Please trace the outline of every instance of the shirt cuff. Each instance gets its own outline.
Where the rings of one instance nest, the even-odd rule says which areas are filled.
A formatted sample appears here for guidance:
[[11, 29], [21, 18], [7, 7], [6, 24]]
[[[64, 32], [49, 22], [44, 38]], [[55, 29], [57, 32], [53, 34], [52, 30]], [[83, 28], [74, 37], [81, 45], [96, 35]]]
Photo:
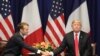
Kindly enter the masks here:
[[41, 52], [41, 50], [38, 50], [37, 53], [40, 54]]
[[54, 56], [54, 53], [52, 52], [50, 52], [51, 56]]

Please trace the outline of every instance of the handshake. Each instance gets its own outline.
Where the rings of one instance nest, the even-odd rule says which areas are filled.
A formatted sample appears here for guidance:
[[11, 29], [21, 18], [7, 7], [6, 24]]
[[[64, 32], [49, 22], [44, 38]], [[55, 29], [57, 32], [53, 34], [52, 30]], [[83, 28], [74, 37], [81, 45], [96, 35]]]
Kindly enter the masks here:
[[41, 52], [42, 55], [40, 56], [53, 56], [53, 52], [45, 51], [46, 52], [42, 51]]

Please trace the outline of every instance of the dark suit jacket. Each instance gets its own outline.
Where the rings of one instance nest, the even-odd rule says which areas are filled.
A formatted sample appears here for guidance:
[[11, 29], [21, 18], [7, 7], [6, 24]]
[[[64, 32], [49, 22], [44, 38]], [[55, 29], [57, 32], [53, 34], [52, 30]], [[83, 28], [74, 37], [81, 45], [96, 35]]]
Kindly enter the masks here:
[[[55, 50], [53, 51], [54, 53], [54, 55], [56, 55], [60, 53], [61, 52], [66, 48], [66, 56], [75, 56], [74, 42], [74, 35], [73, 31], [65, 35], [61, 45]], [[79, 41], [79, 46], [80, 56], [92, 56], [92, 49], [91, 51], [92, 46], [91, 48], [90, 38], [87, 33], [86, 33], [82, 31], [80, 32]]]
[[36, 53], [38, 49], [34, 48], [30, 46], [29, 47], [26, 43], [25, 44], [23, 40], [24, 40], [22, 36], [18, 33], [17, 33], [13, 35], [8, 42], [2, 56], [5, 54], [10, 54], [8, 53], [13, 54], [16, 56], [19, 56], [21, 53], [22, 48], [24, 48], [35, 53]]

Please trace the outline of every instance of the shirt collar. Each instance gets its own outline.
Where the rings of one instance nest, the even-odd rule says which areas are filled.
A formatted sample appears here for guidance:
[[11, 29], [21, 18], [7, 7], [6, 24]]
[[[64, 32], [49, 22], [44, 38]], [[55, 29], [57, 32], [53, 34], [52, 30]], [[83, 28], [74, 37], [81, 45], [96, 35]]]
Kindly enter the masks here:
[[24, 37], [24, 35], [20, 32], [19, 32], [22, 37]]
[[[79, 35], [77, 36], [79, 41], [80, 32], [77, 33]], [[76, 33], [74, 32], [74, 37]]]
[[19, 33], [24, 39], [28, 36], [26, 35], [24, 35], [20, 32]]
[[[79, 37], [80, 33], [80, 32], [77, 33]], [[74, 36], [76, 34], [74, 31]]]

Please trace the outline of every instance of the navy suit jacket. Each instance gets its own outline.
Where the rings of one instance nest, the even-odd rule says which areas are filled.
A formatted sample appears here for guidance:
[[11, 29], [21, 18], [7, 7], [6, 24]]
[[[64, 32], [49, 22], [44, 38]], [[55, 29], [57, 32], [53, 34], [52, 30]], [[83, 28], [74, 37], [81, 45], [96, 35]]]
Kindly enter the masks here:
[[[66, 48], [66, 56], [75, 56], [75, 52], [74, 43], [74, 35], [73, 31], [65, 35], [61, 45], [55, 50], [53, 51], [54, 53], [54, 55], [56, 55], [60, 53]], [[80, 56], [92, 56], [92, 50], [90, 38], [87, 33], [86, 33], [82, 31], [80, 31], [79, 42], [79, 46]]]
[[30, 46], [25, 43], [23, 37], [18, 33], [17, 33], [13, 35], [8, 42], [2, 56], [5, 54], [14, 54], [15, 56], [19, 56], [21, 53], [22, 48], [24, 48], [35, 53], [37, 53], [37, 50], [39, 50]]

